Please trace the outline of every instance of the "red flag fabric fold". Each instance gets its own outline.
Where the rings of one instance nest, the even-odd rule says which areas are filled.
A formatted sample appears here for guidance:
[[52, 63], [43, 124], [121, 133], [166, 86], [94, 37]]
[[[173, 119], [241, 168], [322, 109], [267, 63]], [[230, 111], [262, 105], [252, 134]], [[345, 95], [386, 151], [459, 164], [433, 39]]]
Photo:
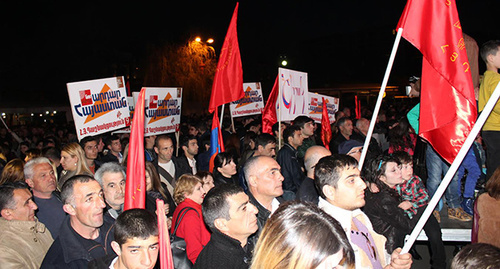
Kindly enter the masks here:
[[210, 156], [209, 167], [209, 171], [212, 172], [214, 167], [214, 159], [217, 154], [224, 151], [224, 145], [221, 131], [220, 126], [217, 108], [214, 112], [214, 114], [212, 124], [210, 150], [209, 148]]
[[174, 269], [174, 267], [171, 247], [170, 244], [170, 238], [167, 225], [167, 220], [164, 208], [164, 202], [160, 199], [156, 199], [157, 211], [157, 216], [159, 236], [159, 249], [160, 269]]
[[329, 145], [332, 135], [330, 121], [327, 109], [327, 103], [326, 105], [327, 99], [326, 101], [324, 97], [322, 99], [322, 110], [321, 131], [321, 138], [324, 145], [327, 149], [329, 149]]
[[145, 197], [146, 193], [145, 172], [144, 141], [144, 130], [145, 122], [144, 124], [145, 110], [145, 89], [143, 88], [140, 92], [137, 103], [136, 103], [134, 116], [132, 124], [129, 142], [129, 148], [127, 166], [127, 174], [125, 194], [124, 210], [135, 208], [145, 208]]
[[464, 40], [456, 6], [455, 0], [438, 1], [430, 0], [408, 0], [397, 28], [403, 28], [402, 36], [422, 52], [423, 58], [421, 86], [421, 101], [419, 135], [429, 142], [440, 155], [447, 161], [451, 163], [459, 151], [476, 120], [477, 112], [471, 75], [471, 70], [468, 60]]
[[262, 131], [263, 133], [267, 133], [273, 135], [272, 130], [272, 126], [277, 122], [276, 107], [277, 98], [279, 94], [279, 74], [276, 78], [276, 79], [271, 92], [269, 96], [265, 106], [262, 112]]
[[237, 16], [239, 3], [237, 3], [222, 48], [213, 84], [209, 106], [209, 112], [211, 113], [219, 106], [234, 101], [238, 100], [244, 97], [243, 82], [243, 73], [240, 53], [237, 35]]

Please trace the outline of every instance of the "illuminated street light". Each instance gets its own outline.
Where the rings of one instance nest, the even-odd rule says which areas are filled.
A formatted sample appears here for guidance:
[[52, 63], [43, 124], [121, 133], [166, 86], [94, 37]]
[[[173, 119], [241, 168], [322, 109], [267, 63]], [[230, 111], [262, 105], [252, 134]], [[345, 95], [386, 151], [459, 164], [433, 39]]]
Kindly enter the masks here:
[[206, 41], [206, 42], [210, 44], [212, 44], [214, 41], [214, 39], [210, 38]]
[[282, 66], [287, 66], [288, 63], [287, 60], [283, 60], [281, 63]]
[[201, 42], [201, 38], [200, 37], [196, 37], [195, 40], [197, 42]]

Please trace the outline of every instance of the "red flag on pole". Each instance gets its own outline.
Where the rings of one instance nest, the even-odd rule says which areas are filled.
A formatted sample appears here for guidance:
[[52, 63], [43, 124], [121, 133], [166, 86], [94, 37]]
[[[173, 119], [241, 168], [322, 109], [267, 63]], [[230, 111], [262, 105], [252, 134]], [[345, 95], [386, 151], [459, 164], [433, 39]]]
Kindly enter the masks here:
[[244, 97], [243, 82], [243, 73], [239, 47], [237, 36], [237, 15], [239, 3], [237, 3], [223, 44], [213, 84], [209, 107], [209, 112], [211, 113], [219, 106], [234, 101], [238, 100]]
[[272, 132], [272, 126], [277, 122], [276, 107], [277, 98], [279, 94], [279, 83], [278, 85], [279, 78], [279, 74], [276, 78], [276, 79], [271, 92], [269, 96], [265, 106], [262, 112], [262, 132], [274, 135]]
[[145, 196], [146, 192], [145, 173], [144, 141], [144, 137], [145, 97], [145, 89], [143, 88], [140, 92], [137, 103], [136, 103], [134, 116], [131, 129], [127, 166], [127, 176], [125, 194], [124, 210], [135, 208], [145, 208]]
[[160, 199], [156, 199], [157, 211], [157, 216], [159, 236], [159, 247], [160, 269], [174, 269], [174, 267], [171, 247], [170, 244], [170, 238], [167, 225], [167, 220], [164, 208], [164, 202]]
[[324, 145], [327, 149], [329, 149], [329, 145], [332, 135], [331, 126], [326, 104], [327, 100], [326, 101], [324, 97], [322, 99], [322, 110], [321, 131], [321, 138]]
[[224, 145], [221, 131], [220, 126], [217, 108], [214, 112], [214, 114], [212, 124], [210, 148], [209, 150], [210, 156], [209, 167], [209, 171], [212, 172], [214, 167], [214, 159], [217, 154], [224, 151]]
[[470, 67], [466, 53], [465, 44], [457, 11], [455, 0], [438, 1], [430, 0], [408, 0], [405, 8], [398, 24], [398, 28], [403, 28], [402, 36], [422, 52], [423, 56], [421, 91], [421, 101], [419, 135], [428, 141], [441, 156], [450, 163], [454, 160], [476, 120], [477, 112]]

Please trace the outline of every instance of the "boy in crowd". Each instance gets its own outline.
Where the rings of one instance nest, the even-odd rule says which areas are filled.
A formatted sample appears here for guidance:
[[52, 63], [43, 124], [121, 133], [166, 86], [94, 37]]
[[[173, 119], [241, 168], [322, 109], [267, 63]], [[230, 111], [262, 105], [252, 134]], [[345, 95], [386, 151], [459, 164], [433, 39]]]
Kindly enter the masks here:
[[[403, 183], [396, 185], [395, 189], [404, 201], [398, 206], [403, 209], [410, 219], [410, 223], [414, 228], [420, 218], [429, 202], [429, 196], [425, 187], [419, 177], [413, 174], [413, 161], [411, 156], [407, 153], [403, 151], [399, 151], [392, 154], [395, 157], [400, 161], [403, 181]], [[433, 268], [446, 268], [446, 255], [441, 234], [441, 228], [435, 216], [432, 213], [423, 228], [426, 234], [429, 239], [432, 256], [431, 257], [431, 261]]]

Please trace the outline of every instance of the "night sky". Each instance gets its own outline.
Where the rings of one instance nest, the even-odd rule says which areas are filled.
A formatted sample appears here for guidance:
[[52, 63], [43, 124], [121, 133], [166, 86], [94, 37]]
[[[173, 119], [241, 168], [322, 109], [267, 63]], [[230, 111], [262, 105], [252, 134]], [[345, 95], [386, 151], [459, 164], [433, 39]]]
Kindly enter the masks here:
[[[123, 66], [128, 64], [142, 68], [149, 45], [166, 43], [185, 44], [193, 36], [213, 37], [215, 51], [219, 54], [236, 1], [136, 1], [132, 4], [127, 1], [100, 1], [96, 4], [85, 1], [34, 1], [30, 3], [23, 1], [14, 1], [19, 3], [0, 3], [0, 27], [2, 36], [0, 66], [0, 107], [26, 106], [68, 105], [66, 83], [107, 77], [124, 74]], [[395, 37], [393, 33], [406, 1], [240, 1], [238, 20], [238, 32], [245, 82], [262, 82], [265, 92], [269, 91], [276, 76], [281, 56], [286, 55], [290, 69], [309, 72], [309, 89], [328, 87], [346, 83], [381, 83]], [[500, 0], [457, 0], [458, 10], [464, 32], [475, 38], [479, 45], [490, 39], [500, 39], [500, 23], [499, 19]], [[421, 54], [402, 39], [389, 84], [403, 84], [408, 76], [419, 73], [421, 62]], [[480, 61], [480, 71], [485, 69]]]

